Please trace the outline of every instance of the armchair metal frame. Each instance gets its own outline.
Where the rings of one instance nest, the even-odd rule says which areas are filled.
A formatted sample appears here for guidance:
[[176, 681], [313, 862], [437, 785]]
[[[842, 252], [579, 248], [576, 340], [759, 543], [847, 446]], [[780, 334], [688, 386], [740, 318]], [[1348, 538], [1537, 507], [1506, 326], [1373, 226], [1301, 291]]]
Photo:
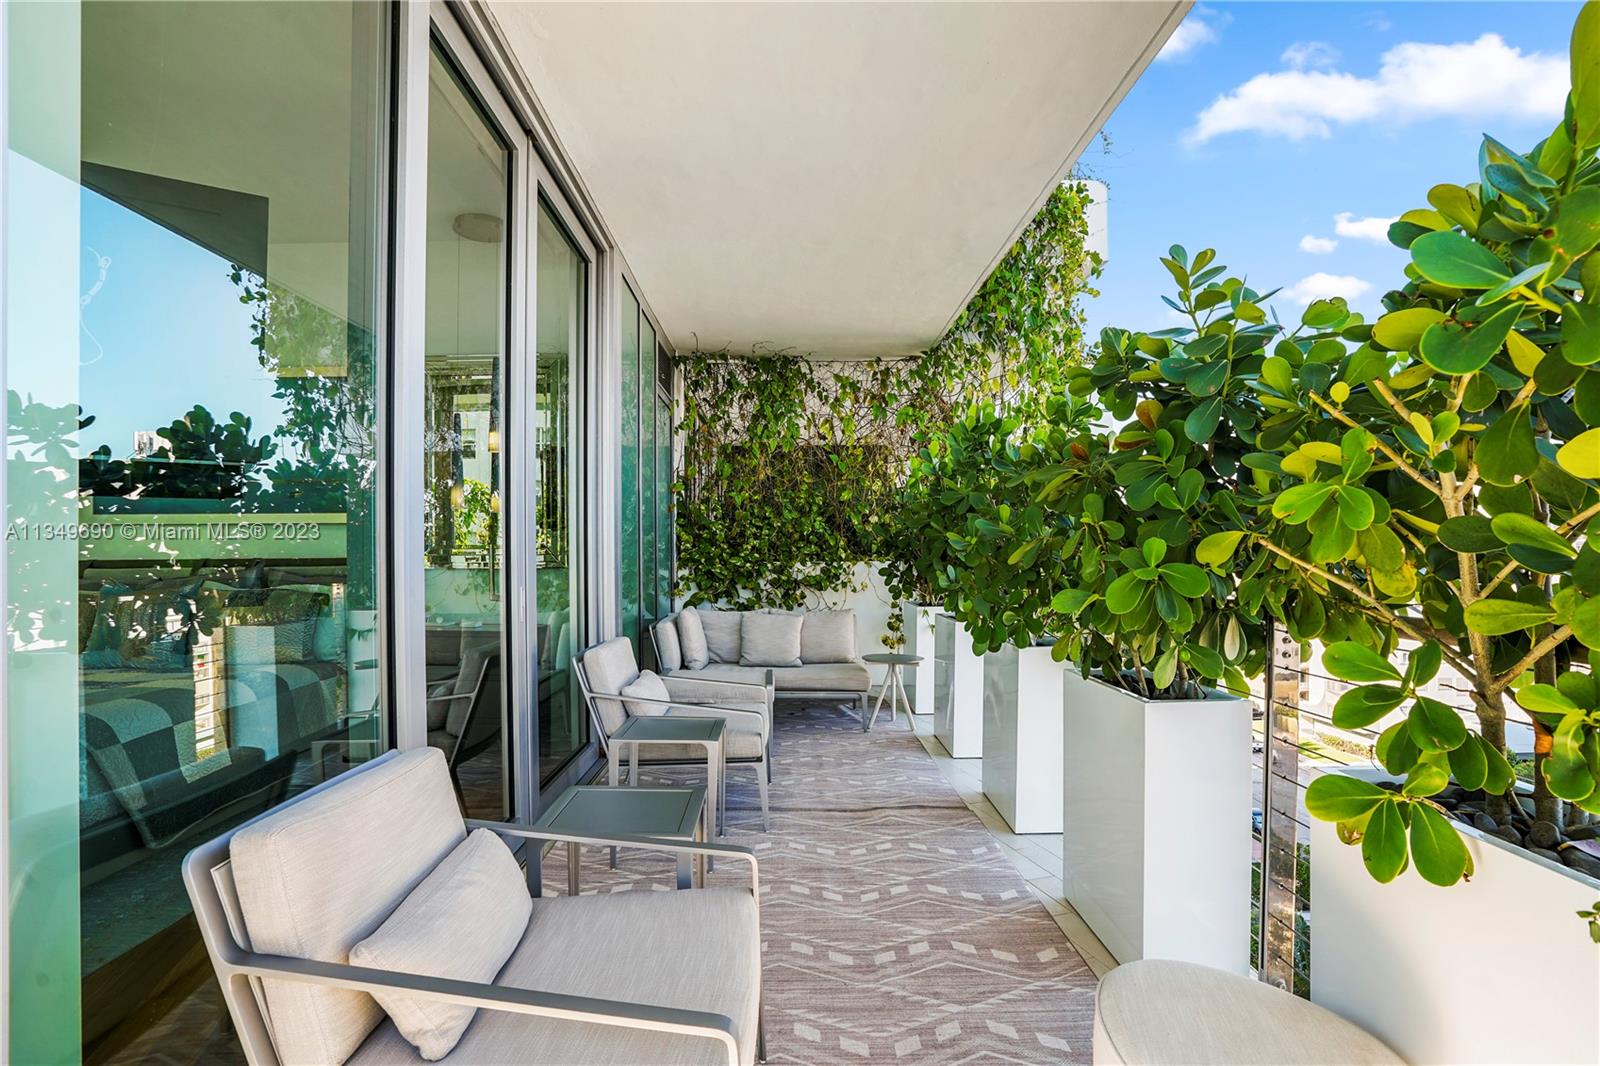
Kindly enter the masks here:
[[[740, 1053], [732, 1019], [717, 1013], [539, 991], [256, 953], [242, 946], [246, 941], [243, 918], [233, 878], [229, 846], [240, 826], [192, 850], [183, 861], [183, 876], [205, 944], [246, 1057], [251, 1066], [283, 1066], [273, 1038], [261, 982], [265, 979], [289, 980], [369, 993], [401, 991], [424, 998], [487, 1010], [707, 1038], [724, 1049], [728, 1066], [740, 1066]], [[746, 847], [629, 835], [602, 836], [569, 834], [505, 823], [466, 819], [467, 829], [487, 828], [501, 835], [541, 842], [635, 848], [659, 852], [686, 853], [748, 863], [759, 929], [759, 870], [753, 851]], [[758, 1007], [756, 1059], [765, 1062], [764, 1014]], [[329, 781], [288, 802], [295, 803], [336, 783]]]

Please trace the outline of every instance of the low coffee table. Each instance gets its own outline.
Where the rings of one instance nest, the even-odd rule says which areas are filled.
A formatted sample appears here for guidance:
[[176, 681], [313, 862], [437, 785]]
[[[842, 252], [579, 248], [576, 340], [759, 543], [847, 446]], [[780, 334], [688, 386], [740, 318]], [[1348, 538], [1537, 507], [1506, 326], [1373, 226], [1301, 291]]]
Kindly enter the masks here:
[[891, 723], [902, 704], [905, 712], [908, 728], [913, 728], [912, 709], [902, 681], [901, 667], [919, 665], [923, 661], [921, 656], [898, 653], [876, 653], [863, 655], [863, 662], [886, 665], [886, 676], [871, 716], [864, 724], [864, 732], [870, 731], [884, 702], [885, 697], [889, 698]]
[[[592, 785], [581, 785], [568, 787], [536, 822], [536, 827], [577, 835], [604, 836], [614, 834], [651, 836], [674, 840], [705, 841], [707, 826], [706, 790], [701, 788], [622, 788]], [[680, 853], [677, 858], [677, 888], [685, 889], [704, 883], [704, 857]], [[568, 894], [575, 897], [580, 891], [580, 844], [567, 842]], [[615, 848], [611, 862], [615, 866]]]

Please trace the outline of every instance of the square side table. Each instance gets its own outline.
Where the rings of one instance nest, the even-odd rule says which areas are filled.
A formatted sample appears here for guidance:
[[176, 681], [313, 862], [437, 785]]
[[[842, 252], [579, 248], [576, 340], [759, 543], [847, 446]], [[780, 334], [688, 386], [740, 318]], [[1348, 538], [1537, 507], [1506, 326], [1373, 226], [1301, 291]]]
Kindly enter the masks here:
[[[535, 827], [580, 835], [603, 836], [613, 834], [653, 836], [677, 840], [704, 841], [708, 810], [705, 788], [620, 788], [592, 785], [578, 785], [567, 788], [535, 823]], [[704, 856], [691, 857], [681, 853], [677, 859], [677, 887], [684, 890], [704, 881]], [[580, 894], [580, 844], [567, 842], [568, 895]]]

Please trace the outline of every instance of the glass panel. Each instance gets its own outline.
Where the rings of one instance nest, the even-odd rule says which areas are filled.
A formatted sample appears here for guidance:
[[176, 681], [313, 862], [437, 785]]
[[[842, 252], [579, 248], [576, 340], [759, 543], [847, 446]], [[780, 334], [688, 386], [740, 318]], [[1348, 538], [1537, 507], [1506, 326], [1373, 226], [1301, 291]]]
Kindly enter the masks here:
[[[26, 324], [12, 326], [8, 455], [12, 629], [13, 756], [27, 771], [9, 778], [30, 838], [47, 857], [27, 867], [11, 913], [28, 930], [70, 928], [74, 941], [37, 941], [14, 957], [12, 1061], [215, 1061], [235, 1053], [179, 874], [188, 849], [387, 746], [376, 681], [377, 290], [385, 13], [376, 4], [60, 4], [74, 90], [54, 98], [50, 121], [73, 135], [68, 153], [12, 160], [14, 220], [55, 209], [54, 228], [10, 245], [12, 284], [37, 285], [38, 310], [70, 325], [68, 332], [36, 343]], [[59, 276], [71, 291], [64, 307], [45, 289]], [[14, 55], [34, 55], [40, 40], [14, 39]], [[21, 34], [38, 28], [32, 12], [12, 27]], [[29, 809], [52, 791], [51, 810]], [[36, 1012], [31, 996], [60, 1006]]]
[[579, 565], [581, 546], [577, 491], [578, 385], [584, 342], [586, 265], [548, 208], [540, 203], [537, 230], [536, 410], [533, 417], [538, 466], [537, 538], [538, 720], [541, 782], [548, 779], [588, 743], [588, 726], [576, 684], [571, 677], [571, 657], [583, 644]]
[[640, 414], [639, 333], [640, 309], [634, 294], [624, 285], [621, 315], [622, 335], [621, 351], [622, 403], [619, 432], [621, 455], [619, 592], [622, 633], [634, 641], [637, 651], [650, 647], [641, 630], [640, 537], [640, 473], [639, 424]]
[[673, 473], [674, 410], [671, 398], [671, 364], [662, 351], [655, 361], [659, 367], [657, 384], [655, 421], [657, 428], [655, 456], [657, 489], [655, 518], [658, 531], [656, 550], [656, 573], [657, 617], [664, 617], [672, 611], [673, 552], [672, 494], [670, 489]]
[[426, 694], [429, 744], [444, 750], [452, 776], [469, 816], [498, 819], [512, 816], [502, 649], [503, 558], [500, 497], [505, 476], [501, 435], [504, 420], [505, 330], [508, 281], [504, 222], [509, 201], [509, 151], [437, 45], [431, 54], [428, 146], [425, 423], [423, 435], [425, 483]]
[[657, 446], [656, 404], [653, 399], [656, 389], [656, 362], [651, 354], [655, 349], [655, 333], [648, 320], [640, 316], [641, 379], [640, 396], [642, 427], [642, 495], [641, 524], [643, 529], [641, 574], [643, 609], [649, 623], [666, 616], [659, 609], [656, 561], [661, 532], [658, 527], [657, 504], [663, 486], [658, 485], [654, 458]]

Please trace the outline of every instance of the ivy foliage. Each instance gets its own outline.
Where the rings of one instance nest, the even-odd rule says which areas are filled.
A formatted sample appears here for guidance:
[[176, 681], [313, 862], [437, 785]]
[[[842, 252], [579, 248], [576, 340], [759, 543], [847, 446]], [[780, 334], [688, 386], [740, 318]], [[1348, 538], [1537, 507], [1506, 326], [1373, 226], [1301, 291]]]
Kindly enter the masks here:
[[1079, 182], [1060, 185], [938, 343], [918, 357], [859, 361], [814, 360], [783, 350], [763, 349], [748, 357], [696, 351], [684, 359], [683, 467], [674, 486], [680, 587], [691, 603], [720, 602], [742, 608], [789, 608], [850, 587], [857, 563], [884, 562], [883, 573], [895, 597], [926, 600], [931, 596], [911, 562], [923, 552], [927, 526], [903, 518], [927, 501], [908, 493], [908, 470], [923, 441], [962, 417], [975, 402], [1027, 410], [1062, 389], [1064, 369], [1078, 362], [1084, 341], [1079, 297], [1091, 293], [1100, 258], [1085, 247], [1088, 188]]

